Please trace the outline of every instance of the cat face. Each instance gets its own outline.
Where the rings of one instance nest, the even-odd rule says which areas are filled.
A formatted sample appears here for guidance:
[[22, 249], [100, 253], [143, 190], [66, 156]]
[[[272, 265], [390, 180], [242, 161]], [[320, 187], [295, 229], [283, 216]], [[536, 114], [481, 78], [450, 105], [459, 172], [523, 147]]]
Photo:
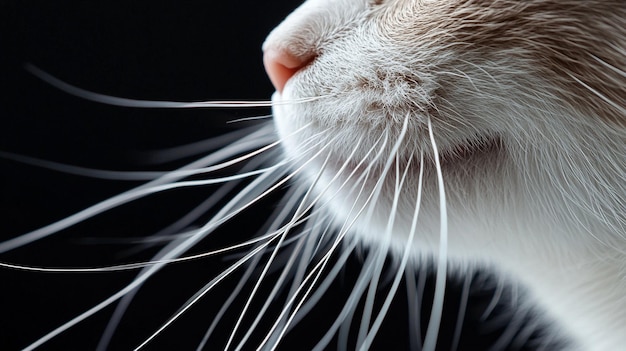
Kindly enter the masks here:
[[[434, 158], [439, 157], [447, 194], [447, 206], [452, 236], [451, 249], [466, 253], [489, 246], [500, 233], [541, 232], [539, 241], [524, 237], [524, 246], [560, 247], [564, 232], [585, 228], [585, 238], [611, 247], [624, 231], [625, 216], [615, 211], [624, 202], [626, 87], [626, 8], [621, 1], [528, 1], [308, 0], [270, 34], [263, 50], [292, 56], [303, 63], [273, 98], [279, 104], [274, 108], [275, 122], [289, 157], [304, 168], [305, 179], [311, 183], [319, 176], [316, 188], [341, 224], [354, 219], [357, 230], [376, 241], [385, 230], [393, 205], [397, 178], [407, 169], [406, 184], [399, 192], [393, 235], [401, 238], [409, 229], [417, 192], [420, 166], [425, 167], [418, 247], [427, 247], [437, 241], [439, 205]], [[381, 189], [370, 216], [355, 216], [356, 209], [365, 206], [367, 194], [374, 194], [378, 183]], [[429, 120], [438, 148], [436, 156], [429, 135]], [[309, 103], [287, 103], [295, 99], [321, 97]], [[386, 164], [399, 166], [399, 175], [384, 170]], [[582, 240], [581, 247], [588, 247], [588, 241]]]

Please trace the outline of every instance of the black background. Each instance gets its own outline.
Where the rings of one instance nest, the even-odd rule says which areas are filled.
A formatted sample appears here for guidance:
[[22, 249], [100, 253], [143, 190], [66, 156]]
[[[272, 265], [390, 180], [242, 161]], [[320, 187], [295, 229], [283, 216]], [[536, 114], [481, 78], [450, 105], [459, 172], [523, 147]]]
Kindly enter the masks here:
[[[24, 63], [31, 63], [75, 86], [105, 94], [138, 99], [191, 101], [222, 99], [269, 99], [273, 90], [263, 71], [260, 46], [264, 38], [299, 2], [286, 0], [259, 1], [255, 0], [211, 1], [158, 1], [100, 2], [80, 1], [0, 2], [2, 53], [0, 70], [0, 150], [81, 166], [117, 170], [145, 170], [174, 169], [186, 160], [158, 166], [147, 161], [147, 152], [202, 140], [244, 124], [226, 124], [228, 119], [269, 114], [265, 109], [160, 110], [114, 107], [83, 100], [55, 89], [24, 70]], [[149, 259], [155, 249], [133, 252], [128, 242], [102, 242], [102, 238], [127, 238], [150, 235], [185, 213], [210, 193], [211, 188], [187, 190], [148, 199], [116, 210], [31, 245], [0, 255], [0, 261], [50, 267], [74, 267], [95, 266]], [[37, 273], [0, 269], [0, 350], [18, 350], [123, 287], [135, 274], [131, 273], [81, 274]], [[0, 159], [0, 238], [8, 239], [52, 222], [132, 187], [135, 183], [108, 181], [74, 176]], [[223, 261], [209, 260], [165, 269], [137, 298], [110, 346], [114, 350], [132, 349], [159, 327], [185, 300], [223, 268]], [[195, 348], [230, 289], [227, 282], [221, 290], [209, 295], [145, 349], [152, 350], [186, 350]], [[285, 350], [310, 349], [336, 316], [362, 258], [354, 257], [346, 270], [343, 282], [339, 282], [314, 316], [288, 336], [282, 346]], [[113, 309], [109, 308], [47, 343], [43, 350], [93, 350]], [[482, 313], [491, 296], [477, 289], [473, 294], [460, 350], [477, 350], [490, 343], [506, 323], [501, 321], [480, 325], [471, 321]], [[390, 315], [373, 349], [403, 349], [406, 337], [406, 307], [401, 306]], [[246, 218], [225, 229], [227, 233], [253, 233], [268, 213], [251, 211]], [[453, 331], [459, 298], [452, 283], [448, 301], [449, 329]], [[219, 338], [208, 349], [222, 349]], [[229, 322], [217, 334], [228, 335]], [[214, 246], [198, 247], [197, 253]], [[441, 337], [449, 340], [449, 331]]]

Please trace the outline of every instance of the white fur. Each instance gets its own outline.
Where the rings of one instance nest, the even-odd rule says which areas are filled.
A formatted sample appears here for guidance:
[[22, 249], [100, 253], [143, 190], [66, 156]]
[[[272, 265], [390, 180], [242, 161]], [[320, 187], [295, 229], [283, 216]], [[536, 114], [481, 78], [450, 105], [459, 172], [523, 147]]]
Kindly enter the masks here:
[[[362, 0], [308, 0], [271, 33], [263, 48], [287, 50], [294, 55], [315, 60], [289, 80], [282, 94], [275, 93], [273, 101], [331, 95], [312, 103], [274, 106], [275, 122], [280, 134], [285, 136], [311, 122], [302, 139], [321, 133], [328, 134], [331, 162], [343, 164], [359, 139], [360, 143], [352, 164], [367, 156], [367, 162], [374, 162], [374, 175], [387, 160], [367, 154], [387, 131], [391, 137], [384, 150], [388, 152], [399, 134], [405, 116], [409, 115], [409, 135], [397, 154], [404, 166], [417, 150], [431, 151], [425, 122], [430, 116], [444, 162], [443, 173], [447, 194], [450, 258], [463, 262], [487, 262], [506, 274], [512, 274], [529, 287], [538, 303], [583, 350], [619, 350], [626, 344], [626, 117], [623, 113], [626, 82], [624, 50], [626, 5], [619, 1], [587, 1], [588, 16], [559, 9], [578, 5], [571, 1], [533, 1], [523, 4], [513, 1], [446, 1], [389, 0], [378, 3]], [[352, 233], [371, 245], [380, 245], [393, 199], [394, 177], [387, 177], [372, 218], [354, 217], [352, 206], [364, 203], [347, 187], [334, 186], [334, 191], [324, 192], [330, 212], [337, 214], [337, 225], [356, 219]], [[414, 255], [437, 252], [439, 229], [439, 202], [432, 156], [425, 161], [425, 182], [418, 232], [413, 243]], [[403, 190], [393, 233], [396, 253], [409, 232], [417, 188], [417, 166], [406, 181], [416, 186]], [[575, 44], [580, 56], [571, 57], [559, 52], [556, 58], [574, 62], [562, 71], [549, 65], [552, 51]], [[487, 151], [468, 154], [458, 148], [482, 143], [485, 139], [498, 144]], [[293, 138], [283, 143], [287, 153], [297, 157], [305, 156]], [[535, 16], [538, 28], [515, 27], [517, 19]], [[566, 33], [578, 25], [591, 27], [589, 31], [573, 31], [581, 36], [558, 36], [560, 25]], [[321, 180], [332, 180], [338, 167], [326, 167]], [[308, 167], [310, 181], [324, 158]], [[502, 42], [489, 31], [502, 25]], [[514, 15], [498, 17], [503, 8]], [[605, 28], [607, 32], [601, 35], [592, 28]]]

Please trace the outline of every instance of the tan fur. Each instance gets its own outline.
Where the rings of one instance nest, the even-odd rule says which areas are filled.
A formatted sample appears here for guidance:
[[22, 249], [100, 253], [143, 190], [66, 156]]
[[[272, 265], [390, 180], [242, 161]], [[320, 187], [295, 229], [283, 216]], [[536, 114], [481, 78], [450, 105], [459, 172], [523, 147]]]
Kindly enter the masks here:
[[594, 117], [602, 118], [621, 127], [626, 127], [626, 95], [623, 90], [626, 85], [626, 7], [622, 1], [596, 1], [592, 4], [584, 1], [548, 1], [544, 0], [524, 1], [474, 1], [437, 1], [427, 2], [405, 1], [390, 1], [390, 6], [373, 15], [378, 18], [381, 31], [389, 37], [407, 45], [419, 41], [421, 46], [427, 40], [440, 47], [458, 47], [465, 55], [485, 58], [503, 53], [516, 56], [532, 64], [537, 75], [545, 77], [554, 84], [552, 91], [577, 109], [585, 110]]

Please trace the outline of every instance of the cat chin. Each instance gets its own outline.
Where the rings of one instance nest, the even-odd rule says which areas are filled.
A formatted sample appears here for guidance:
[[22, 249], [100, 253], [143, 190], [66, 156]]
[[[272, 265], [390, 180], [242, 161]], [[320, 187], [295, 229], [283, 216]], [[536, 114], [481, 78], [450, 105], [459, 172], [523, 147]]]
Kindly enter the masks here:
[[[401, 157], [391, 162], [388, 171], [384, 170], [389, 157], [386, 149], [370, 168], [372, 159], [379, 150], [375, 149], [365, 162], [360, 162], [362, 155], [349, 157], [357, 146], [358, 133], [351, 133], [344, 130], [330, 130], [331, 137], [325, 136], [315, 147], [315, 136], [321, 132], [317, 125], [310, 126], [302, 115], [295, 113], [292, 104], [284, 104], [281, 94], [275, 93], [273, 97], [275, 126], [280, 137], [285, 156], [292, 165], [293, 170], [301, 168], [297, 181], [306, 184], [316, 183], [315, 190], [325, 211], [332, 214], [337, 228], [351, 227], [348, 232], [377, 247], [386, 242], [386, 235], [392, 239], [387, 245], [401, 249], [405, 248], [413, 217], [418, 188], [420, 167], [423, 167], [423, 182], [418, 227], [412, 245], [415, 256], [435, 251], [438, 245], [440, 226], [440, 208], [436, 169], [430, 145], [424, 147], [424, 163], [420, 164], [419, 153], [412, 153], [410, 167], [399, 195], [394, 224], [390, 225], [388, 221], [392, 212], [396, 182], [395, 171], [397, 161], [400, 176], [409, 163], [409, 157]], [[511, 187], [497, 176], [496, 168], [502, 170], [503, 148], [499, 138], [481, 138], [445, 147], [440, 153], [441, 166], [446, 175], [446, 186], [451, 208], [456, 220], [465, 231], [459, 238], [471, 238], [478, 251], [485, 245], [478, 242], [484, 238], [492, 240], [491, 236], [484, 233], [491, 220], [480, 221], [476, 219], [485, 215], [485, 209], [500, 203], [489, 196], [483, 198], [487, 200], [482, 206], [480, 196], [465, 197], [475, 192], [476, 182], [471, 179], [483, 179], [481, 186], [492, 191], [479, 191], [484, 195], [498, 192], [493, 188]], [[468, 251], [464, 239], [458, 244], [452, 243], [451, 250], [458, 256], [468, 257]], [[377, 198], [375, 207], [370, 210], [365, 201], [371, 193]], [[353, 137], [336, 137], [342, 133]], [[381, 187], [379, 194], [375, 194], [377, 185]], [[471, 232], [483, 232], [475, 236]], [[360, 178], [367, 172], [367, 178]], [[329, 146], [329, 150], [319, 150]], [[331, 141], [332, 135], [337, 138]], [[388, 142], [393, 145], [394, 139]]]

